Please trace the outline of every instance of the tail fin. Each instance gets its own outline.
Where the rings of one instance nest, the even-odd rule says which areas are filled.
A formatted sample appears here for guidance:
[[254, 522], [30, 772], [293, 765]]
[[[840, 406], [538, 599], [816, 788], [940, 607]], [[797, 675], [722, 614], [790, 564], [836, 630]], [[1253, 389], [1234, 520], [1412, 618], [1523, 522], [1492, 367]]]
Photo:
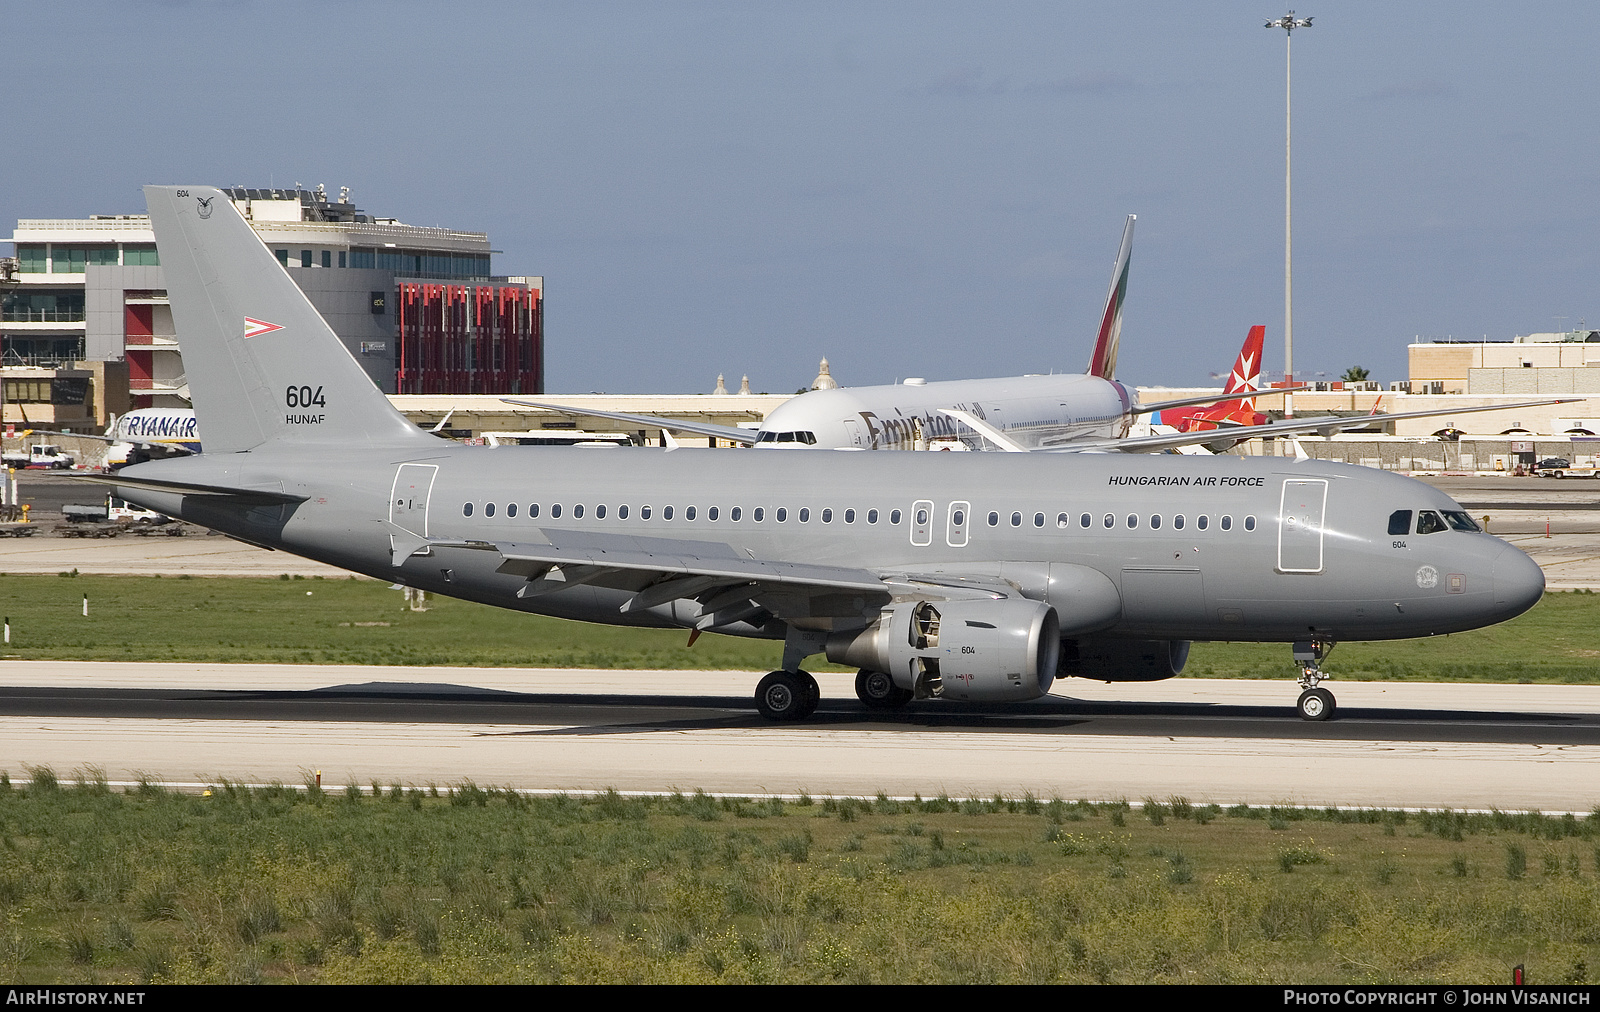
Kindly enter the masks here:
[[162, 262], [177, 332], [181, 337], [185, 370], [207, 453], [245, 451], [270, 441], [395, 443], [430, 439], [393, 408], [226, 196], [216, 188], [148, 186], [145, 195]]
[[1224, 397], [1232, 397], [1205, 407], [1191, 410], [1169, 422], [1181, 432], [1199, 431], [1217, 427], [1221, 424], [1248, 425], [1260, 424], [1266, 420], [1257, 414], [1254, 407], [1254, 395], [1259, 391], [1261, 363], [1265, 327], [1257, 324], [1250, 329], [1223, 390]]
[[1107, 380], [1114, 379], [1131, 251], [1131, 247], [1136, 215], [1129, 214], [1127, 218], [1118, 256], [1114, 268], [1101, 323], [1087, 373]]

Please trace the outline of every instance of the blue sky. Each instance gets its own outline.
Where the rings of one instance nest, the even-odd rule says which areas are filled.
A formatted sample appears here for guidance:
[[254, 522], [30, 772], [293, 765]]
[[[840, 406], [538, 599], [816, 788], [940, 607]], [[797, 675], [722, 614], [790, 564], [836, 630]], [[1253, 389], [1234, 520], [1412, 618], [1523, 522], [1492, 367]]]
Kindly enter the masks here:
[[[7, 36], [5, 187], [0, 187], [0, 220], [140, 211], [142, 183], [350, 185], [358, 206], [408, 223], [488, 230], [500, 272], [546, 276], [549, 391], [708, 391], [719, 373], [777, 393], [809, 383], [823, 354], [846, 384], [1084, 369], [1124, 215], [1139, 214], [1118, 377], [1142, 384], [1200, 385], [1229, 367], [1250, 324], [1267, 325], [1267, 368], [1282, 368], [1284, 35], [1262, 25], [1285, 10], [1273, 4], [875, 3], [28, 3], [0, 0]], [[1413, 335], [1499, 338], [1600, 320], [1593, 294], [1600, 266], [1600, 98], [1592, 68], [1600, 5], [1359, 2], [1297, 3], [1316, 25], [1294, 35], [1296, 370], [1305, 378], [1362, 363], [1380, 380], [1401, 379]]]

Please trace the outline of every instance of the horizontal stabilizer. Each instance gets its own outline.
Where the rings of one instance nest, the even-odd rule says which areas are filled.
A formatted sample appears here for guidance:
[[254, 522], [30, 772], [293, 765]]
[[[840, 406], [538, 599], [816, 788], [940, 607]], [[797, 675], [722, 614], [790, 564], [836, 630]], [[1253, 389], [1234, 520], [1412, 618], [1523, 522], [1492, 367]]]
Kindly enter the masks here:
[[147, 478], [137, 478], [121, 474], [100, 475], [70, 475], [74, 480], [109, 486], [181, 495], [219, 496], [264, 503], [295, 504], [307, 501], [307, 497], [271, 490], [189, 483]]

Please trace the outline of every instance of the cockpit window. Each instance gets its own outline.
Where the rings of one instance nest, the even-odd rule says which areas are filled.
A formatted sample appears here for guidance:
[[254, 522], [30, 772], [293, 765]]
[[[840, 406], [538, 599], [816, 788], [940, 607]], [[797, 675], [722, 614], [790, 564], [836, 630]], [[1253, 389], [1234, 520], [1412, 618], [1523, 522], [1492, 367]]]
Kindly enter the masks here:
[[1463, 511], [1443, 511], [1443, 515], [1450, 527], [1458, 531], [1479, 532], [1480, 528], [1470, 515]]
[[1417, 535], [1426, 535], [1449, 529], [1437, 512], [1430, 510], [1419, 511], [1416, 531]]
[[813, 432], [801, 430], [784, 432], [764, 431], [759, 434], [756, 441], [760, 443], [799, 443], [807, 445], [816, 445], [816, 438]]
[[1395, 510], [1390, 516], [1388, 526], [1388, 535], [1406, 535], [1410, 533], [1412, 517], [1412, 510]]

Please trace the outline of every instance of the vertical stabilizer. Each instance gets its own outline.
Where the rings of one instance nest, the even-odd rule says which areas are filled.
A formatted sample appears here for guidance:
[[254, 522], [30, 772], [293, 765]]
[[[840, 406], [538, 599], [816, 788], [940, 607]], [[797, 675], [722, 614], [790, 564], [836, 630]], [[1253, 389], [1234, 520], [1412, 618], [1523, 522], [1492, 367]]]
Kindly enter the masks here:
[[1131, 252], [1131, 247], [1136, 215], [1129, 214], [1127, 218], [1097, 338], [1088, 368], [1088, 374], [1109, 380], [1114, 379]]
[[186, 376], [207, 453], [246, 451], [269, 441], [393, 443], [432, 439], [407, 421], [390, 404], [227, 197], [212, 187], [148, 186], [145, 193], [183, 355]]
[[1181, 413], [1163, 414], [1163, 420], [1181, 432], [1202, 431], [1226, 425], [1246, 426], [1266, 423], [1267, 419], [1255, 411], [1254, 401], [1260, 387], [1260, 373], [1265, 329], [1263, 325], [1254, 325], [1250, 330], [1226, 382], [1223, 393], [1224, 399], [1205, 407], [1190, 409]]

